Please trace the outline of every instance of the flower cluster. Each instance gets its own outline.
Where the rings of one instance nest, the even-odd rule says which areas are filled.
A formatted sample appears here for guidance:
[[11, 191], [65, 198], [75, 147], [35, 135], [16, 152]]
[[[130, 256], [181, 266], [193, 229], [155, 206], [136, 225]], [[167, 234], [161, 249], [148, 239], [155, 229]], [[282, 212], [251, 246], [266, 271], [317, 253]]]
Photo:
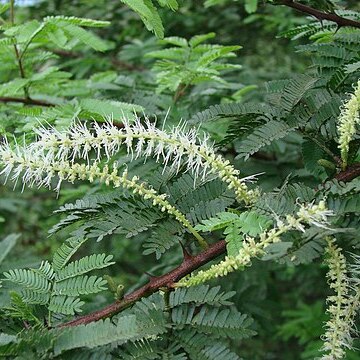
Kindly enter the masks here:
[[166, 194], [158, 194], [153, 188], [149, 187], [143, 182], [139, 182], [139, 178], [135, 176], [129, 179], [127, 169], [119, 176], [116, 162], [111, 169], [106, 163], [103, 167], [96, 161], [87, 164], [70, 162], [61, 158], [57, 159], [52, 153], [40, 152], [35, 147], [17, 146], [13, 149], [6, 143], [0, 146], [0, 156], [1, 160], [5, 165], [0, 174], [5, 176], [6, 180], [12, 175], [11, 178], [16, 183], [21, 176], [23, 186], [27, 185], [30, 186], [36, 185], [40, 187], [43, 186], [50, 188], [54, 177], [58, 177], [58, 183], [55, 190], [59, 191], [62, 182], [65, 181], [73, 182], [77, 180], [86, 180], [90, 182], [98, 180], [114, 187], [122, 187], [142, 196], [145, 199], [151, 200], [154, 206], [160, 207], [161, 211], [166, 212], [173, 216], [193, 234], [203, 248], [207, 246], [205, 241], [192, 226], [185, 216], [168, 201]]
[[[326, 254], [328, 255], [327, 262], [329, 269], [327, 275], [328, 281], [330, 288], [334, 290], [335, 294], [328, 297], [327, 302], [329, 305], [327, 311], [331, 317], [326, 323], [326, 332], [323, 336], [324, 345], [322, 351], [327, 353], [322, 358], [322, 360], [334, 360], [346, 358], [346, 349], [351, 349], [352, 341], [351, 333], [355, 327], [354, 321], [354, 317], [360, 306], [360, 289], [359, 284], [351, 284], [352, 280], [348, 275], [345, 257], [342, 253], [340, 248], [336, 245], [336, 240], [332, 238], [327, 238], [327, 243]], [[351, 296], [351, 290], [355, 293]]]
[[162, 161], [164, 167], [171, 163], [170, 167], [178, 172], [182, 163], [186, 164], [186, 171], [191, 171], [195, 178], [199, 176], [204, 177], [208, 174], [214, 173], [227, 184], [229, 188], [233, 189], [238, 200], [249, 204], [255, 200], [259, 194], [258, 190], [250, 190], [245, 183], [245, 179], [240, 179], [238, 170], [234, 169], [230, 162], [215, 153], [206, 134], [201, 138], [195, 129], [186, 130], [186, 124], [184, 123], [172, 128], [169, 132], [156, 128], [155, 124], [146, 119], [144, 124], [138, 119], [131, 124], [125, 119], [122, 128], [115, 127], [111, 120], [101, 125], [94, 123], [92, 130], [82, 123], [76, 123], [66, 132], [61, 132], [55, 129], [42, 127], [35, 130], [39, 139], [31, 145], [32, 151], [46, 152], [51, 157], [72, 162], [79, 158], [88, 160], [90, 151], [95, 151], [98, 161], [103, 153], [109, 158], [119, 151], [124, 146], [133, 157], [154, 157], [158, 161]]
[[194, 286], [214, 278], [224, 276], [231, 272], [244, 269], [247, 266], [251, 265], [251, 260], [256, 257], [262, 256], [267, 246], [281, 241], [280, 236], [290, 230], [294, 230], [305, 231], [305, 225], [313, 225], [324, 228], [327, 228], [329, 224], [327, 218], [332, 215], [331, 211], [327, 210], [324, 201], [320, 201], [319, 204], [312, 203], [305, 205], [301, 205], [299, 210], [295, 216], [287, 215], [284, 221], [277, 218], [277, 226], [271, 230], [263, 232], [259, 237], [258, 241], [251, 237], [245, 237], [238, 255], [234, 256], [226, 256], [224, 261], [211, 266], [208, 270], [198, 272], [198, 273], [187, 278], [184, 278], [177, 283], [177, 286]]
[[344, 103], [338, 120], [339, 122], [338, 126], [339, 140], [339, 147], [341, 151], [341, 156], [343, 163], [344, 169], [347, 165], [347, 161], [349, 149], [349, 143], [353, 138], [356, 132], [356, 124], [360, 124], [360, 79], [355, 88], [355, 90], [348, 101]]

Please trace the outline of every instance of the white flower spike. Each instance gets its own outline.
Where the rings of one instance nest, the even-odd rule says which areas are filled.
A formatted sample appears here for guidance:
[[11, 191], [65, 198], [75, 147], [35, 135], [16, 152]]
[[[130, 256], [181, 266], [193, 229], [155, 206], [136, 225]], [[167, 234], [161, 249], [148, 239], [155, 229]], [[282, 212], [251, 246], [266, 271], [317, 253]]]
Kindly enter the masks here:
[[325, 354], [321, 358], [321, 360], [338, 360], [346, 358], [346, 349], [353, 349], [352, 344], [353, 342], [352, 335], [356, 334], [355, 317], [360, 308], [360, 287], [356, 280], [357, 276], [353, 278], [349, 275], [353, 275], [350, 266], [350, 274], [348, 272], [346, 260], [341, 248], [337, 246], [336, 239], [327, 237], [327, 242], [326, 253], [328, 256], [326, 260], [329, 269], [327, 275], [328, 283], [334, 294], [327, 297], [327, 312], [330, 317], [325, 326], [326, 331], [322, 338], [324, 343], [322, 349]]
[[348, 101], [344, 103], [338, 120], [339, 146], [341, 152], [341, 156], [343, 163], [343, 168], [345, 169], [347, 165], [349, 146], [350, 141], [352, 140], [356, 132], [356, 125], [360, 125], [360, 79], [354, 89], [354, 93], [353, 93]]
[[202, 247], [206, 248], [208, 243], [201, 237], [184, 215], [169, 202], [166, 194], [158, 194], [153, 188], [149, 187], [143, 182], [139, 182], [139, 178], [135, 176], [129, 180], [126, 169], [120, 176], [118, 173], [117, 164], [113, 165], [111, 170], [108, 165], [101, 166], [97, 161], [86, 164], [73, 163], [62, 159], [54, 160], [53, 153], [41, 153], [34, 147], [29, 148], [16, 146], [13, 151], [6, 141], [0, 148], [0, 157], [5, 166], [0, 175], [4, 175], [7, 180], [11, 174], [11, 180], [16, 181], [21, 177], [23, 185], [45, 187], [51, 188], [53, 178], [57, 177], [59, 179], [55, 190], [59, 191], [62, 181], [66, 181], [73, 182], [77, 180], [86, 180], [90, 182], [98, 180], [109, 186], [118, 187], [122, 187], [142, 196], [145, 199], [152, 200], [153, 206], [158, 206], [161, 210], [173, 216], [192, 233]]
[[195, 129], [186, 130], [186, 122], [172, 128], [169, 132], [156, 128], [155, 124], [146, 119], [144, 125], [138, 118], [134, 123], [124, 120], [122, 128], [116, 127], [110, 119], [105, 123], [100, 125], [96, 122], [91, 129], [79, 122], [75, 124], [66, 132], [60, 132], [53, 128], [41, 127], [35, 130], [39, 139], [30, 146], [32, 152], [46, 153], [50, 157], [60, 161], [69, 161], [73, 162], [77, 159], [84, 159], [89, 161], [88, 157], [91, 150], [95, 151], [98, 161], [104, 153], [108, 159], [118, 152], [121, 147], [125, 147], [128, 153], [135, 157], [153, 157], [158, 161], [162, 161], [164, 167], [169, 166], [177, 172], [183, 162], [186, 166], [186, 171], [191, 171], [195, 178], [199, 176], [205, 177], [209, 173], [215, 174], [226, 183], [228, 187], [234, 190], [238, 200], [250, 205], [259, 195], [258, 190], [249, 190], [245, 182], [247, 178], [242, 179], [238, 178], [239, 172], [232, 166], [229, 161], [216, 154], [206, 135], [200, 137]]

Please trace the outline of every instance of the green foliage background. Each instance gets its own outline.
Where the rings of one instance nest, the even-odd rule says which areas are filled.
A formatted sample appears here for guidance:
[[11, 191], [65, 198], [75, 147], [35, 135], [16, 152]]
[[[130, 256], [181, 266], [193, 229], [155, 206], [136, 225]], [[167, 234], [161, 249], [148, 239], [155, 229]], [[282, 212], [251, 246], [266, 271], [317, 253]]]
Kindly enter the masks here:
[[[146, 114], [160, 126], [176, 125], [182, 119], [209, 133], [219, 152], [246, 176], [260, 173], [258, 183], [265, 194], [253, 205], [258, 215], [248, 214], [252, 232], [258, 233], [256, 226], [274, 213], [282, 215], [294, 212], [297, 199], [310, 202], [326, 195], [329, 208], [335, 211], [333, 225], [339, 228], [337, 236], [344, 251], [358, 252], [358, 241], [360, 203], [358, 178], [346, 184], [332, 179], [339, 170], [336, 125], [341, 105], [359, 77], [360, 29], [340, 29], [328, 22], [320, 23], [288, 8], [254, 1], [151, 1], [56, 0], [35, 1], [33, 5], [15, 7], [15, 26], [9, 26], [9, 8], [1, 4], [0, 45], [0, 97], [28, 97], [40, 103], [0, 102], [0, 133], [29, 142], [35, 139], [31, 129], [41, 121], [65, 130], [76, 118], [89, 122], [104, 122], [105, 116], [112, 116], [116, 124], [123, 118]], [[325, 299], [330, 293], [325, 276], [323, 231], [310, 230], [302, 237], [292, 232], [283, 239], [284, 248], [272, 248], [263, 260], [257, 260], [245, 271], [232, 273], [225, 279], [214, 281], [209, 286], [222, 286], [215, 301], [206, 298], [207, 286], [195, 288], [187, 300], [168, 299], [157, 292], [121, 313], [111, 322], [107, 320], [96, 330], [90, 328], [82, 332], [75, 328], [60, 334], [55, 347], [52, 338], [43, 327], [49, 320], [52, 325], [68, 320], [77, 308], [60, 304], [50, 320], [41, 306], [28, 307], [17, 294], [21, 289], [4, 280], [0, 295], [1, 319], [0, 353], [9, 354], [7, 358], [122, 359], [312, 359], [318, 356], [327, 315]], [[157, 277], [181, 263], [182, 253], [179, 241], [195, 252], [195, 245], [175, 221], [128, 192], [109, 191], [103, 184], [64, 184], [59, 196], [46, 189], [26, 189], [21, 194], [22, 184], [0, 186], [0, 231], [4, 256], [0, 261], [4, 278], [18, 279], [11, 269], [38, 268], [43, 260], [53, 265], [65, 238], [87, 238], [73, 260], [100, 253], [113, 255], [111, 267], [92, 263], [91, 269], [99, 269], [83, 298], [83, 314], [96, 310], [113, 301], [122, 287], [128, 292], [145, 283], [149, 272]], [[200, 227], [233, 205], [235, 215], [245, 209], [235, 206], [233, 196], [219, 180], [211, 178], [195, 182], [189, 173], [177, 175], [161, 169], [156, 161], [131, 160], [121, 152], [116, 160], [128, 166], [129, 174], [139, 174], [157, 190], [166, 191], [191, 222]], [[360, 3], [348, 1], [304, 1], [321, 9], [343, 5], [359, 21]], [[227, 314], [228, 323], [210, 330], [199, 314], [206, 307], [209, 318]], [[240, 221], [225, 231], [229, 243], [228, 252], [237, 251], [230, 239], [246, 233]], [[360, 161], [358, 136], [350, 145], [349, 164]], [[23, 58], [23, 77], [13, 49], [13, 38], [26, 52]], [[357, 351], [348, 351], [347, 360], [360, 359]], [[220, 240], [222, 231], [213, 231], [210, 240]], [[104, 333], [103, 339], [92, 339], [94, 331]], [[110, 290], [102, 275], [110, 275]], [[84, 350], [75, 355], [71, 350], [79, 347]], [[70, 17], [100, 20], [94, 22]], [[7, 338], [20, 333], [20, 339]], [[92, 350], [92, 342], [100, 346]]]

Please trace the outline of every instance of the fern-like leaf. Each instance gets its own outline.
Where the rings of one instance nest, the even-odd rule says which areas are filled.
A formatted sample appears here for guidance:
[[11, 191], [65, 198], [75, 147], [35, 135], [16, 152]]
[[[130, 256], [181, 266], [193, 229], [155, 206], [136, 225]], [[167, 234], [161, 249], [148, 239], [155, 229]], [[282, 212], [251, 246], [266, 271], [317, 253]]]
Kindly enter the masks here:
[[25, 287], [30, 290], [41, 293], [48, 293], [51, 287], [51, 282], [42, 274], [33, 269], [12, 269], [4, 273], [5, 278], [10, 281]]
[[250, 330], [249, 327], [253, 321], [252, 319], [240, 313], [235, 310], [215, 308], [210, 308], [206, 306], [201, 307], [200, 312], [195, 312], [196, 308], [193, 306], [178, 306], [172, 310], [172, 321], [176, 324], [181, 325], [190, 326], [200, 332], [212, 334], [219, 337], [244, 338], [254, 335], [254, 331]]
[[81, 295], [85, 295], [102, 291], [106, 289], [105, 285], [108, 284], [106, 280], [93, 275], [89, 277], [85, 275], [86, 276], [81, 276], [73, 277], [57, 282], [55, 282], [53, 290], [53, 294], [57, 295], [76, 296]]
[[225, 293], [220, 291], [220, 286], [215, 287], [211, 288], [207, 285], [201, 285], [201, 286], [186, 288], [180, 288], [170, 293], [169, 302], [169, 307], [175, 307], [182, 304], [191, 303], [206, 304], [218, 306], [224, 305], [227, 306], [233, 304], [228, 300], [236, 294], [233, 291]]
[[86, 240], [85, 238], [70, 238], [66, 243], [62, 244], [60, 248], [56, 251], [53, 257], [53, 268], [57, 271], [61, 270], [69, 261], [70, 259], [76, 252]]
[[84, 302], [80, 300], [80, 299], [76, 297], [60, 296], [55, 296], [51, 297], [50, 302], [48, 307], [49, 311], [51, 311], [55, 313], [69, 315], [74, 315], [82, 311], [81, 307], [84, 305]]
[[164, 28], [160, 17], [156, 8], [153, 4], [151, 0], [120, 0], [124, 3], [137, 13], [141, 18], [146, 27], [149, 31], [153, 31], [157, 37], [162, 38], [164, 37]]
[[92, 255], [84, 257], [79, 260], [70, 263], [66, 266], [61, 269], [56, 273], [55, 278], [56, 281], [61, 281], [69, 278], [78, 276], [86, 273], [96, 269], [101, 269], [109, 266], [115, 263], [110, 260], [114, 259], [112, 255], [100, 254], [92, 254]]
[[83, 347], [90, 348], [94, 348], [98, 346], [110, 344], [115, 342], [119, 345], [126, 342], [131, 339], [136, 339], [138, 335], [138, 327], [136, 321], [136, 317], [133, 315], [119, 317], [116, 326], [108, 319], [101, 321], [91, 323], [87, 325], [82, 325], [66, 329], [59, 333], [54, 349], [55, 355], [58, 355], [64, 351]]

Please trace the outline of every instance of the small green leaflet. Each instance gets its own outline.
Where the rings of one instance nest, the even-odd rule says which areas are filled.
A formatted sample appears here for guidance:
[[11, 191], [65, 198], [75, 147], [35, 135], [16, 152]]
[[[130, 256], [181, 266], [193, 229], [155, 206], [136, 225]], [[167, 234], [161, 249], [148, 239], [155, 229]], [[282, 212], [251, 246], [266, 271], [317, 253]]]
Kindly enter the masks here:
[[164, 28], [160, 17], [158, 13], [157, 9], [150, 0], [120, 0], [138, 14], [148, 30], [154, 32], [158, 38], [164, 38]]
[[201, 224], [196, 225], [195, 228], [198, 231], [204, 231], [202, 232], [211, 231], [215, 231], [226, 227], [235, 221], [239, 217], [237, 214], [228, 212], [222, 212], [217, 214], [217, 216], [206, 220], [203, 220]]
[[245, 8], [246, 12], [250, 13], [254, 13], [257, 9], [258, 4], [258, 0], [245, 0]]
[[[154, 32], [157, 37], [162, 39], [164, 36], [164, 28], [157, 8], [151, 0], [120, 0], [138, 14], [146, 27], [150, 31]], [[157, 2], [161, 7], [165, 7], [169, 8], [173, 11], [176, 11], [178, 8], [178, 4], [177, 0], [157, 0]]]
[[204, 221], [195, 227], [196, 230], [201, 231], [214, 231], [225, 228], [224, 233], [227, 244], [228, 255], [232, 256], [236, 256], [241, 248], [244, 234], [254, 237], [258, 235], [264, 231], [272, 224], [272, 220], [266, 216], [258, 214], [254, 211], [248, 211], [238, 214], [227, 212], [218, 213], [217, 216]]
[[0, 242], [0, 264], [3, 262], [7, 255], [14, 246], [15, 245], [17, 240], [20, 236], [20, 234], [11, 234], [6, 237]]
[[82, 110], [81, 115], [83, 116], [92, 117], [100, 121], [101, 121], [106, 117], [112, 117], [115, 119], [127, 118], [128, 119], [135, 119], [135, 113], [144, 111], [143, 107], [138, 105], [125, 103], [117, 101], [110, 100], [88, 99], [81, 99], [80, 104]]

